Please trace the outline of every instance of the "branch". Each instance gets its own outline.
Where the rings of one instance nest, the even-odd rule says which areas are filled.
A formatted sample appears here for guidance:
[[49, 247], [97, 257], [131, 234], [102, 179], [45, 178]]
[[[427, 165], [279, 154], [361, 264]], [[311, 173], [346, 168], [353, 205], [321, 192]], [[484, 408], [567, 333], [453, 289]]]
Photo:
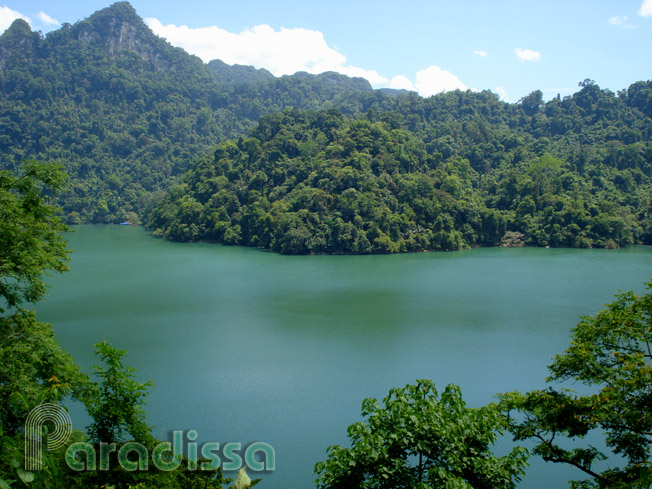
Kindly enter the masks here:
[[0, 186], [0, 188], [5, 189], [9, 189], [16, 186], [19, 182], [25, 179], [30, 176], [31, 176], [31, 172], [27, 172], [27, 173], [12, 182], [8, 183], [10, 184]]
[[606, 422], [600, 422], [601, 426], [606, 429], [620, 429], [631, 432], [638, 435], [644, 436], [648, 436], [652, 437], [652, 432], [646, 431], [638, 430], [631, 426], [623, 424]]
[[[628, 347], [623, 345], [608, 343], [603, 343], [603, 345], [607, 348], [614, 350], [623, 350], [627, 352], [640, 354], [644, 356], [646, 356], [645, 352], [636, 348], [632, 347]], [[649, 343], [648, 346], [648, 351], [650, 351], [649, 347]]]
[[550, 440], [546, 440], [540, 433], [535, 433], [535, 437], [543, 442], [553, 454], [552, 456], [541, 455], [544, 461], [555, 463], [565, 463], [573, 466], [577, 468], [596, 479], [601, 479], [601, 475], [582, 465], [570, 459], [563, 456], [564, 452], [552, 443], [554, 439], [555, 435], [554, 432]]
[[9, 340], [18, 335], [22, 333], [18, 332], [15, 332], [8, 336], [3, 339], [1, 343], [3, 344], [9, 342]]
[[565, 463], [573, 466], [577, 468], [596, 479], [601, 479], [601, 475], [595, 472], [572, 460], [563, 457], [557, 453], [555, 456], [543, 456], [544, 461], [555, 463]]

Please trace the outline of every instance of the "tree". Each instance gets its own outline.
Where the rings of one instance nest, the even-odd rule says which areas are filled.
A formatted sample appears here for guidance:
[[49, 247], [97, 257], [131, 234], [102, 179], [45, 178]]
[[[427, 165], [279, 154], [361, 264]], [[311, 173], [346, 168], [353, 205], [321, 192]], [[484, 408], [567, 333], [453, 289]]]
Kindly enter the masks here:
[[[140, 487], [146, 489], [220, 489], [229, 479], [224, 479], [221, 467], [198, 470], [181, 461], [176, 469], [169, 471], [159, 470], [151, 460], [155, 445], [160, 443], [151, 433], [151, 429], [146, 423], [146, 414], [143, 408], [144, 401], [152, 382], [139, 383], [135, 378], [134, 369], [124, 366], [122, 359], [125, 352], [112, 347], [107, 341], [96, 343], [96, 353], [101, 359], [105, 366], [96, 366], [94, 370], [100, 379], [94, 390], [94, 394], [86, 398], [86, 408], [93, 421], [88, 428], [91, 443], [100, 444], [120, 444], [133, 441], [139, 443], [147, 449], [148, 467], [146, 471], [128, 470], [119, 464], [117, 453], [113, 450], [109, 455], [110, 470], [88, 471], [72, 475], [71, 480], [76, 482], [78, 487], [112, 487], [119, 488]], [[205, 458], [193, 462], [200, 464], [207, 462]], [[240, 480], [241, 487], [246, 487], [245, 480]]]
[[62, 462], [51, 454], [44, 454], [44, 470], [38, 473], [28, 472], [22, 469], [25, 457], [22, 433], [27, 415], [37, 405], [47, 402], [58, 402], [69, 393], [81, 397], [87, 385], [87, 377], [81, 373], [70, 355], [61, 349], [53, 334], [51, 325], [37, 321], [34, 312], [17, 307], [26, 302], [37, 302], [47, 291], [42, 276], [47, 270], [66, 271], [67, 249], [60, 232], [66, 229], [56, 215], [57, 209], [47, 202], [62, 187], [65, 177], [58, 166], [29, 162], [23, 164], [19, 177], [8, 171], [0, 171], [0, 444], [0, 486], [5, 487], [12, 481], [34, 482], [39, 487], [60, 487], [57, 475]]
[[[85, 402], [87, 412], [94, 421], [87, 428], [91, 442], [97, 446], [101, 443], [108, 445], [134, 441], [143, 445], [151, 452], [155, 441], [145, 421], [145, 413], [142, 407], [150, 382], [140, 383], [135, 380], [133, 369], [123, 365], [122, 358], [126, 352], [111, 347], [105, 340], [96, 344], [96, 353], [106, 366], [93, 367], [100, 381], [95, 387], [94, 395], [88, 397]], [[119, 464], [117, 454], [113, 452], [108, 455], [111, 470], [82, 472], [80, 475], [86, 486], [102, 486], [129, 487], [142, 482], [150, 476], [145, 472], [124, 470]]]
[[524, 473], [527, 456], [523, 448], [514, 448], [510, 454], [502, 457], [493, 456], [490, 449], [507, 424], [506, 418], [502, 416], [495, 405], [478, 408], [467, 407], [457, 386], [448, 385], [439, 397], [432, 381], [418, 380], [415, 385], [392, 389], [381, 407], [376, 399], [366, 399], [362, 405], [362, 414], [367, 420], [353, 424], [347, 430], [352, 443], [351, 449], [332, 445], [328, 450], [328, 460], [315, 465], [319, 489], [335, 488], [512, 488]]
[[80, 373], [71, 356], [61, 348], [54, 336], [51, 325], [36, 320], [34, 312], [20, 309], [9, 317], [0, 317], [0, 425], [6, 434], [19, 434], [24, 426], [25, 418], [31, 409], [42, 402], [57, 402], [72, 390], [76, 395], [84, 391], [86, 377]]
[[[517, 392], [501, 395], [504, 410], [521, 413], [520, 419], [514, 420], [511, 430], [517, 440], [534, 439], [539, 443], [533, 451], [547, 461], [569, 464], [579, 469], [592, 478], [578, 483], [580, 487], [608, 487], [649, 488], [652, 481], [652, 331], [652, 281], [647, 283], [648, 293], [640, 296], [630, 292], [618, 294], [616, 300], [594, 317], [584, 317], [574, 329], [570, 346], [562, 355], [556, 355], [548, 381], [562, 381], [571, 380], [582, 383], [596, 390], [592, 395], [579, 396], [568, 390], [561, 391], [554, 388], [522, 394]], [[604, 433], [606, 444], [614, 454], [624, 457], [624, 466], [599, 472], [594, 467], [595, 462], [607, 457], [594, 447], [563, 448], [557, 437], [561, 436], [576, 440], [597, 429]]]
[[36, 321], [34, 312], [20, 309], [14, 314], [7, 317], [0, 317], [0, 487], [6, 487], [13, 482], [32, 482], [32, 486], [55, 489], [62, 486], [60, 476], [65, 467], [62, 454], [48, 451], [42, 453], [43, 469], [35, 472], [25, 471], [25, 440], [23, 432], [27, 415], [35, 407], [44, 403], [56, 403], [71, 392], [78, 394], [82, 389], [87, 379], [78, 369], [70, 355], [61, 349], [53, 334], [51, 325]]
[[21, 169], [21, 174], [17, 176], [8, 171], [0, 171], [0, 313], [5, 312], [5, 307], [14, 307], [25, 302], [35, 303], [44, 296], [47, 289], [42, 275], [49, 270], [63, 272], [67, 270], [68, 252], [65, 242], [60, 233], [67, 230], [57, 215], [58, 209], [49, 204], [50, 197], [57, 194], [62, 188], [65, 182], [65, 175], [59, 166], [34, 162], [25, 162]]
[[527, 96], [519, 100], [520, 104], [528, 115], [532, 115], [538, 111], [540, 106], [543, 104], [543, 94], [541, 90], [536, 90], [532, 92]]
[[141, 408], [151, 382], [139, 383], [134, 378], [134, 370], [123, 365], [122, 358], [126, 352], [112, 347], [105, 341], [96, 344], [96, 353], [106, 365], [106, 367], [97, 366], [93, 368], [101, 381], [98, 386], [98, 394], [86, 402], [89, 415], [94, 419], [88, 430], [92, 442], [117, 443], [132, 440], [149, 446], [154, 440], [145, 421], [145, 411]]
[[[7, 313], [6, 307], [13, 311], [0, 317], [0, 424], [7, 433], [16, 434], [23, 425], [24, 418], [37, 399], [41, 399], [43, 390], [54, 384], [79, 387], [84, 381], [71, 357], [62, 350], [54, 338], [50, 325], [36, 321], [34, 313], [16, 307], [26, 302], [35, 302], [41, 299], [47, 290], [42, 275], [49, 270], [61, 272], [67, 270], [68, 250], [60, 233], [67, 229], [56, 215], [57, 209], [49, 204], [49, 199], [61, 189], [65, 180], [65, 175], [58, 166], [26, 161], [22, 167], [20, 177], [8, 171], [0, 171], [0, 314]], [[65, 389], [59, 389], [47, 398], [51, 402], [60, 399]]]

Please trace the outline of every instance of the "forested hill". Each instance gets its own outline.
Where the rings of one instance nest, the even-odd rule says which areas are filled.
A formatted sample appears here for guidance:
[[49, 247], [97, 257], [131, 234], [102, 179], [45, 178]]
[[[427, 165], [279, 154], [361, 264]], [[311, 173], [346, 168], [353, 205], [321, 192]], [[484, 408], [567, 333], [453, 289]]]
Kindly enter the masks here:
[[73, 25], [67, 24], [43, 38], [22, 20], [16, 20], [0, 38], [0, 167], [12, 169], [23, 159], [61, 161], [70, 175], [70, 189], [60, 201], [69, 222], [118, 222], [125, 219], [127, 212], [140, 213], [150, 193], [167, 187], [173, 178], [186, 170], [190, 162], [223, 139], [240, 135], [253, 126], [260, 115], [292, 106], [315, 108], [347, 91], [372, 91], [368, 82], [332, 73], [315, 76], [305, 74], [276, 78], [267, 72], [249, 67], [229, 66], [217, 61], [208, 64], [154, 35], [128, 3], [121, 1]]
[[204, 240], [265, 248], [285, 253], [377, 253], [429, 250], [450, 250], [476, 245], [519, 245], [587, 247], [615, 247], [635, 243], [652, 244], [652, 111], [652, 83], [638, 83], [616, 95], [585, 79], [578, 94], [543, 104], [538, 90], [516, 105], [503, 104], [493, 93], [450, 92], [425, 100], [415, 96], [383, 97], [377, 93], [351, 96], [350, 104], [368, 108], [365, 116], [355, 120], [334, 109], [310, 112], [295, 109], [263, 117], [247, 137], [222, 142], [211, 155], [203, 158], [159, 201], [153, 201], [148, 224], [158, 234], [173, 240]]
[[14, 169], [24, 158], [63, 163], [71, 178], [59, 202], [69, 223], [136, 221], [148, 208], [149, 223], [160, 234], [178, 240], [209, 240], [270, 248], [289, 253], [373, 252], [452, 248], [508, 242], [556, 246], [612, 246], [651, 241], [650, 211], [652, 82], [638, 82], [615, 94], [586, 79], [576, 94], [544, 103], [538, 89], [514, 105], [502, 102], [492, 92], [450, 92], [425, 99], [412, 92], [373, 90], [366, 80], [333, 73], [273, 77], [268, 71], [214, 61], [207, 64], [153, 34], [129, 4], [123, 1], [43, 37], [19, 19], [0, 37], [0, 167]]

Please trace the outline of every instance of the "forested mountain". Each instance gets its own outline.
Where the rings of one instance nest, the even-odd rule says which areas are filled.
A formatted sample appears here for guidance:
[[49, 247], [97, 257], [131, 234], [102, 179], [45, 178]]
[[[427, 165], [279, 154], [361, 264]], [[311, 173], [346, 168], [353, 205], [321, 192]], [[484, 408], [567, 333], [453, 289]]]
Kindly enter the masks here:
[[268, 70], [262, 69], [257, 69], [251, 66], [237, 65], [229, 65], [220, 60], [216, 59], [211, 61], [207, 65], [218, 82], [227, 84], [230, 83], [249, 83], [273, 80], [274, 76]]
[[270, 248], [289, 253], [379, 252], [442, 249], [506, 243], [548, 246], [616, 246], [651, 241], [652, 115], [652, 82], [638, 82], [615, 94], [586, 79], [578, 93], [544, 103], [538, 89], [514, 105], [502, 102], [491, 92], [454, 91], [425, 99], [410, 91], [373, 90], [367, 81], [332, 73], [275, 77], [267, 71], [215, 61], [206, 64], [154, 35], [128, 3], [121, 2], [43, 37], [19, 19], [0, 38], [0, 165], [11, 170], [24, 158], [64, 163], [70, 184], [59, 200], [68, 223], [137, 221], [148, 210], [148, 222], [160, 235], [179, 240], [209, 240]]
[[[149, 224], [157, 233], [174, 240], [203, 240], [267, 248], [286, 253], [380, 253], [401, 251], [448, 250], [476, 245], [523, 244], [546, 246], [613, 247], [651, 241], [652, 147], [649, 142], [652, 125], [650, 118], [629, 103], [650, 90], [650, 84], [637, 84], [617, 97], [588, 81], [577, 95], [543, 105], [538, 91], [518, 105], [502, 104], [493, 93], [452, 92], [425, 100], [414, 96], [392, 99], [376, 98], [363, 118], [352, 119], [336, 109], [308, 112], [294, 109], [263, 117], [246, 138], [222, 142], [213, 154], [201, 159], [161, 201], [154, 203]], [[390, 106], [397, 112], [380, 112]]]
[[334, 74], [314, 76], [305, 74], [277, 79], [266, 71], [240, 66], [231, 67], [218, 61], [206, 65], [199, 59], [155, 36], [128, 3], [121, 1], [73, 25], [67, 24], [43, 38], [18, 19], [0, 38], [0, 167], [11, 169], [23, 159], [61, 161], [70, 175], [70, 186], [60, 201], [69, 222], [118, 222], [125, 219], [128, 212], [139, 213], [151, 192], [166, 188], [174, 177], [186, 170], [190, 162], [221, 140], [243, 134], [261, 114], [280, 110], [289, 105], [314, 109], [343, 91], [372, 90], [367, 81]]

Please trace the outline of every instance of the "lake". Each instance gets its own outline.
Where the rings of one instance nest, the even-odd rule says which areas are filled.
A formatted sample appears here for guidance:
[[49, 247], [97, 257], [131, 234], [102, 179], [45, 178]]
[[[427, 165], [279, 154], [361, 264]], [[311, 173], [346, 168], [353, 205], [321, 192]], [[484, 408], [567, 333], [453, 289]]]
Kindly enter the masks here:
[[[173, 243], [154, 238], [141, 228], [126, 226], [80, 226], [68, 237], [72, 255], [69, 273], [49, 277], [50, 295], [38, 308], [39, 319], [54, 324], [58, 340], [88, 372], [97, 362], [93, 345], [102, 339], [127, 352], [125, 363], [136, 369], [138, 381], [154, 380], [146, 408], [155, 437], [171, 440], [172, 430], [196, 430], [199, 442], [268, 442], [276, 451], [276, 471], [264, 474], [260, 489], [314, 488], [313, 464], [324, 459], [327, 446], [347, 443], [346, 427], [359, 420], [362, 399], [385, 397], [390, 389], [424, 378], [433, 379], [441, 391], [448, 382], [460, 385], [466, 403], [476, 407], [492, 401], [495, 393], [542, 388], [552, 356], [567, 348], [570, 331], [581, 315], [593, 315], [620, 290], [645, 291], [644, 282], [652, 277], [652, 247], [636, 247], [620, 250], [493, 248], [443, 253], [426, 253], [380, 256], [284, 256], [259, 250], [204, 244]], [[565, 487], [569, 477], [583, 478], [579, 471], [533, 460], [521, 488]], [[82, 430], [89, 421], [78, 405], [70, 407], [74, 427]]]

